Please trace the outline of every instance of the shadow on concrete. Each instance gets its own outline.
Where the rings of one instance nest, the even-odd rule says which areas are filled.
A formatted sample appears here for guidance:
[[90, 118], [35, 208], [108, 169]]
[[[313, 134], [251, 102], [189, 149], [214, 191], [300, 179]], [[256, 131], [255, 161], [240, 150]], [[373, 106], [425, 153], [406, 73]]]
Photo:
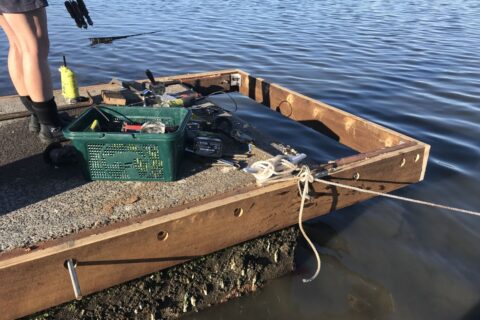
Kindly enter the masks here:
[[[42, 154], [38, 154], [0, 167], [0, 216], [65, 192], [91, 182], [85, 178], [79, 164], [72, 165], [65, 167], [56, 168], [45, 163]], [[212, 161], [204, 158], [197, 159], [186, 156], [183, 160], [180, 167], [180, 171], [177, 178], [180, 180], [207, 169], [211, 166]]]
[[470, 310], [469, 311], [466, 315], [461, 318], [463, 320], [476, 320], [480, 319], [480, 302], [479, 302]]
[[43, 160], [42, 154], [37, 154], [5, 165], [0, 167], [0, 215], [3, 215], [72, 189], [87, 183], [85, 179], [82, 175], [79, 167], [75, 165], [62, 168], [55, 168], [46, 164]]

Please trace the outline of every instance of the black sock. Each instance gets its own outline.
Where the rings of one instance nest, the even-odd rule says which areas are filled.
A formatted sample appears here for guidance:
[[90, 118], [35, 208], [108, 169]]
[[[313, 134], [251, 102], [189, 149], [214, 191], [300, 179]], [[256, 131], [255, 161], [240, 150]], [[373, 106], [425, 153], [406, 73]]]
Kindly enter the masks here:
[[32, 101], [32, 108], [34, 112], [37, 116], [40, 124], [58, 127], [62, 124], [58, 114], [57, 106], [53, 97], [51, 100], [43, 102], [36, 102]]
[[35, 113], [32, 106], [32, 101], [30, 97], [31, 96], [19, 96], [20, 99], [22, 103], [25, 107], [31, 114], [35, 115]]

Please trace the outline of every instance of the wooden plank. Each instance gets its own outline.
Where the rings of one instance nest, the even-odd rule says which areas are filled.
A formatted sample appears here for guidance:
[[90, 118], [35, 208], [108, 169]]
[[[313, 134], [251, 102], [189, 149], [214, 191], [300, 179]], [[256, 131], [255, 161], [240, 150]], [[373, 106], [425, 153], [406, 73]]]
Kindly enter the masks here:
[[122, 91], [118, 91], [102, 90], [101, 92], [101, 96], [104, 104], [111, 105], [118, 105], [125, 106], [127, 103], [127, 99], [125, 95], [124, 95]]
[[184, 74], [180, 75], [168, 76], [160, 77], [156, 78], [157, 80], [167, 82], [165, 81], [174, 80], [180, 80], [185, 82], [188, 81], [194, 81], [200, 79], [214, 78], [217, 77], [229, 76], [232, 74], [239, 73], [242, 71], [238, 69], [223, 69], [225, 70], [220, 70], [200, 73]]
[[[219, 77], [233, 74], [242, 72], [238, 69], [225, 69], [221, 70], [199, 73], [191, 73], [187, 74], [177, 75], [158, 77], [156, 79], [160, 81], [176, 80], [189, 81], [194, 81], [198, 79], [202, 79]], [[82, 86], [80, 89], [85, 91], [104, 90], [108, 90], [112, 88], [111, 83], [105, 83], [101, 84], [98, 84], [86, 86]], [[0, 100], [11, 99], [17, 97], [17, 95], [0, 96]], [[61, 94], [61, 89], [54, 90], [55, 95]], [[147, 79], [138, 81], [148, 81]]]
[[322, 133], [359, 152], [369, 152], [387, 147], [391, 147], [403, 143], [416, 140], [336, 108], [303, 95], [285, 88], [279, 85], [269, 83], [263, 79], [253, 77], [242, 71], [238, 71], [242, 76], [242, 84], [240, 90], [241, 93], [272, 109], [277, 111]]
[[385, 148], [378, 150], [359, 154], [339, 159], [329, 163], [325, 165], [320, 166], [321, 168], [328, 169], [344, 168], [354, 166], [356, 162], [362, 161], [366, 161], [377, 156], [382, 156], [391, 152], [399, 150], [407, 150], [408, 147], [418, 147], [419, 152], [416, 155], [414, 161], [422, 163], [422, 170], [419, 181], [423, 181], [424, 177], [425, 177], [426, 169], [429, 157], [430, 146], [425, 144], [414, 141], [410, 141], [396, 146]]
[[[108, 231], [97, 230], [95, 234], [74, 238], [59, 244], [8, 258], [0, 258], [0, 303], [0, 319], [21, 317], [73, 299], [74, 295], [64, 261], [72, 258], [78, 261], [78, 272], [82, 293], [89, 294], [188, 260], [286, 227], [296, 223], [300, 200], [296, 184], [293, 180], [218, 198], [199, 204], [193, 204], [176, 212], [171, 209], [159, 212], [148, 220], [113, 229], [109, 226]], [[424, 155], [424, 146], [415, 145], [376, 156], [337, 168], [332, 180], [378, 191], [388, 192], [418, 181], [421, 177], [423, 166], [417, 154]], [[330, 187], [317, 183], [313, 187], [312, 200], [306, 204], [305, 219], [313, 218], [370, 198], [371, 195]], [[358, 182], [351, 178], [357, 173], [361, 174]], [[168, 236], [158, 238], [166, 232]]]
[[164, 82], [172, 80], [179, 80], [183, 83], [192, 86], [196, 92], [206, 95], [219, 92], [229, 92], [233, 89], [231, 85], [231, 74], [238, 73], [238, 70], [222, 70], [220, 71], [196, 74], [167, 77], [156, 78], [156, 80]]
[[[93, 103], [93, 101], [90, 97], [87, 101], [75, 103], [75, 104], [59, 106], [58, 109], [59, 112], [90, 107]], [[21, 118], [25, 118], [30, 116], [30, 112], [26, 111], [18, 111], [20, 112], [15, 112], [3, 114], [0, 114], [0, 121], [3, 121], [16, 119]]]

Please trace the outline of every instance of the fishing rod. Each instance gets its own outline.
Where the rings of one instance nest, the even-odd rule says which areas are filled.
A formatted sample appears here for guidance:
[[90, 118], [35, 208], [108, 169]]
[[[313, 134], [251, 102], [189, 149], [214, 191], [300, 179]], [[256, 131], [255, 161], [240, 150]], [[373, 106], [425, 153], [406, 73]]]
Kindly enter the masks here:
[[[93, 22], [91, 18], [88, 10], [84, 0], [68, 0], [64, 2], [64, 3], [67, 10], [71, 17], [75, 22], [78, 28], [87, 29], [89, 25], [93, 27]], [[100, 44], [109, 44], [116, 40], [139, 36], [157, 33], [162, 32], [159, 30], [157, 31], [147, 32], [127, 35], [110, 37], [101, 37], [89, 38], [90, 42], [90, 46], [94, 46]]]
[[134, 34], [121, 36], [107, 37], [101, 37], [89, 38], [90, 42], [91, 42], [90, 45], [93, 46], [100, 44], [110, 44], [114, 41], [117, 40], [122, 39], [139, 36], [157, 33], [162, 32], [159, 30], [157, 31], [147, 32]]
[[93, 26], [93, 22], [89, 14], [89, 12], [84, 1], [82, 0], [68, 0], [64, 3], [67, 10], [71, 17], [76, 23], [77, 27], [87, 29], [88, 25]]

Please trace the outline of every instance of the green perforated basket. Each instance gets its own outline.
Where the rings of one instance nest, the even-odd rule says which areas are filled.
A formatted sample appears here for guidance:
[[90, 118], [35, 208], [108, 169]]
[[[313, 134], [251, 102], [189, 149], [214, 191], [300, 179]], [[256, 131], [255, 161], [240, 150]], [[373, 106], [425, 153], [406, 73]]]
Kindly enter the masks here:
[[[64, 130], [65, 137], [71, 140], [73, 145], [82, 156], [82, 165], [87, 178], [94, 180], [133, 181], [172, 181], [176, 179], [180, 164], [184, 152], [187, 123], [192, 113], [187, 109], [179, 108], [114, 107], [100, 106], [98, 108], [101, 112], [92, 108], [88, 110], [78, 118]], [[115, 122], [119, 123], [126, 120], [131, 123], [143, 123], [147, 121], [161, 121], [168, 126], [179, 126], [175, 132], [162, 134], [141, 133], [102, 132], [102, 127], [106, 127]], [[100, 132], [91, 132], [90, 127], [95, 119], [100, 123]], [[106, 121], [105, 116], [111, 121]]]

